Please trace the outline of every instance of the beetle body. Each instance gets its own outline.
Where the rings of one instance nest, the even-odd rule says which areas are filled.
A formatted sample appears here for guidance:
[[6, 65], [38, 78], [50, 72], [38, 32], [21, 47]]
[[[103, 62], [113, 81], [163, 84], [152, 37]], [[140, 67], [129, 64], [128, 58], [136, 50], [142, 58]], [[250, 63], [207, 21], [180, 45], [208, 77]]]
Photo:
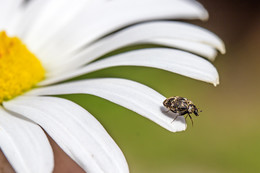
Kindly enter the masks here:
[[164, 100], [163, 104], [166, 108], [174, 113], [178, 114], [177, 115], [174, 119], [173, 121], [179, 116], [183, 116], [187, 114], [186, 119], [189, 115], [190, 120], [191, 119], [193, 125], [193, 123], [191, 115], [192, 114], [196, 115], [194, 116], [199, 116], [198, 112], [198, 108], [194, 105], [192, 101], [191, 101], [186, 98], [178, 96], [173, 96], [175, 97], [170, 97], [165, 100]]

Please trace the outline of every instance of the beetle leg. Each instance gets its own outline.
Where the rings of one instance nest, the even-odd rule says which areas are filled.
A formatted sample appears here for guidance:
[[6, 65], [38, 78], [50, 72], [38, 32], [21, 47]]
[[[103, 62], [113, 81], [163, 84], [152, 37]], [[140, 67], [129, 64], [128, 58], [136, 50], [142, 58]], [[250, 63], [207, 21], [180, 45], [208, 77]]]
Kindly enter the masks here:
[[171, 123], [173, 123], [173, 121], [175, 121], [177, 119], [178, 115], [176, 115], [176, 116], [172, 121]]
[[190, 114], [188, 114], [189, 117], [192, 123], [192, 127], [193, 125], [193, 120]]

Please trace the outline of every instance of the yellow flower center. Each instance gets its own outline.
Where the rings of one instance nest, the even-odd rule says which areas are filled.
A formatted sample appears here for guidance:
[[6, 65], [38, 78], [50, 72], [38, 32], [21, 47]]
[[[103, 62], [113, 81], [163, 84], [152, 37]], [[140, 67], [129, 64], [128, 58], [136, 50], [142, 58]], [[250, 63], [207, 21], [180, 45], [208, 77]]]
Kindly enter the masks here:
[[45, 71], [40, 62], [36, 57], [36, 56], [29, 51], [19, 38], [15, 37], [8, 37], [3, 30], [0, 34], [0, 105], [4, 101], [11, 99], [21, 94], [35, 86], [38, 82], [44, 79]]

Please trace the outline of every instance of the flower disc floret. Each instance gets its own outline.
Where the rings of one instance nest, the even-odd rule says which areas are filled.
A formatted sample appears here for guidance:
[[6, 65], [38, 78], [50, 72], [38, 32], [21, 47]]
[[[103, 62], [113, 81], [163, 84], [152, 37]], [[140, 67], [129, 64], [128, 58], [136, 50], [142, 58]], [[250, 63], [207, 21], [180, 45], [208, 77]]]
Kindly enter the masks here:
[[26, 91], [32, 88], [40, 81], [44, 79], [45, 70], [44, 69], [40, 62], [33, 53], [31, 53], [18, 37], [8, 37], [4, 31], [0, 32], [0, 33], [0, 103], [6, 100], [12, 99], [16, 96], [20, 95]]

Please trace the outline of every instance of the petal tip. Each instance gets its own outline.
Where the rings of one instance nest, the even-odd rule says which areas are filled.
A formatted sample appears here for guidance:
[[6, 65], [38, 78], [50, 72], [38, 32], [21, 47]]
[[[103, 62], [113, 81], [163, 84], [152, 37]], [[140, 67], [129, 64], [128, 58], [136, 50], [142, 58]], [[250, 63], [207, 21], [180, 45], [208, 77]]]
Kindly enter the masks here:
[[224, 44], [223, 40], [222, 40], [217, 36], [216, 35], [217, 41], [217, 42], [215, 46], [215, 47], [221, 54], [225, 54], [226, 52], [225, 44]]
[[217, 85], [219, 85], [219, 77], [217, 77], [217, 78], [213, 84], [216, 88]]
[[178, 132], [182, 132], [186, 131], [187, 127], [187, 124], [185, 124], [185, 128], [181, 129], [178, 129], [176, 130], [177, 129], [170, 131], [174, 133]]
[[198, 2], [197, 3], [198, 8], [199, 7], [201, 14], [200, 12], [200, 17], [199, 18], [203, 21], [207, 21], [209, 18], [209, 14], [207, 10], [203, 7], [203, 5]]
[[181, 116], [179, 116], [176, 121], [172, 122], [172, 119], [170, 123], [171, 127], [169, 130], [169, 131], [174, 133], [177, 132], [181, 132], [186, 130], [187, 128], [187, 124], [185, 118]]
[[220, 45], [219, 50], [221, 54], [225, 54], [226, 53], [226, 49], [224, 43], [222, 41], [221, 47]]
[[204, 10], [200, 18], [202, 21], [207, 21], [209, 19], [209, 15], [207, 11], [205, 10]]

